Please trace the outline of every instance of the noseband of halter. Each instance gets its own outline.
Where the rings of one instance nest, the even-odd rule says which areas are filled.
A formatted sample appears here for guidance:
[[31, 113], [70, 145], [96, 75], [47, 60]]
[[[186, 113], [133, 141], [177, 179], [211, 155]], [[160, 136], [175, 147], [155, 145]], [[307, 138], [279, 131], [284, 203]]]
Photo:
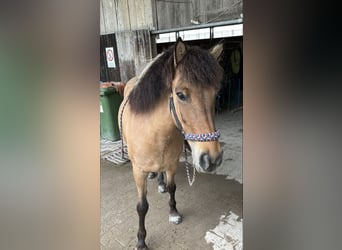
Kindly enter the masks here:
[[182, 126], [177, 115], [177, 113], [175, 109], [174, 102], [172, 95], [171, 95], [169, 100], [169, 104], [171, 113], [173, 116], [176, 123], [177, 128], [180, 130], [183, 135], [185, 140], [192, 141], [206, 142], [207, 141], [217, 141], [220, 136], [220, 132], [217, 130], [214, 132], [205, 133], [201, 134], [195, 134], [187, 133], [184, 131]]

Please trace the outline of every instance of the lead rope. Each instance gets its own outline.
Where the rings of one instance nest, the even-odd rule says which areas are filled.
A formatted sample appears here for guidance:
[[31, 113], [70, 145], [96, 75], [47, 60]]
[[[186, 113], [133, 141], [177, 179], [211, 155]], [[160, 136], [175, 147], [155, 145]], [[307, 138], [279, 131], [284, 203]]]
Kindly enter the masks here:
[[192, 179], [191, 181], [189, 170], [189, 164], [187, 158], [186, 145], [184, 140], [184, 148], [185, 162], [187, 177], [189, 185], [190, 186], [192, 186], [195, 181], [195, 175], [196, 171], [194, 167], [193, 169], [193, 174]]
[[129, 99], [130, 98], [127, 98], [123, 105], [123, 107], [120, 114], [120, 130], [121, 146], [121, 157], [123, 161], [124, 158], [124, 149], [122, 131], [122, 120], [123, 112], [127, 103]]

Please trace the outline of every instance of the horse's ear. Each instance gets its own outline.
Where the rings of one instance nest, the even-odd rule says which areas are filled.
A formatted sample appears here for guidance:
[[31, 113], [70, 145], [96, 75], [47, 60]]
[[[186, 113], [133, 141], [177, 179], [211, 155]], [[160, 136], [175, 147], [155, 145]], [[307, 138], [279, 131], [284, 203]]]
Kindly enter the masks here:
[[219, 59], [222, 54], [223, 50], [223, 41], [220, 42], [209, 50], [210, 54], [214, 56], [217, 59], [215, 60], [219, 60]]
[[186, 53], [186, 46], [180, 37], [178, 37], [178, 38], [175, 45], [174, 56], [174, 65], [177, 66], [178, 64], [182, 59]]

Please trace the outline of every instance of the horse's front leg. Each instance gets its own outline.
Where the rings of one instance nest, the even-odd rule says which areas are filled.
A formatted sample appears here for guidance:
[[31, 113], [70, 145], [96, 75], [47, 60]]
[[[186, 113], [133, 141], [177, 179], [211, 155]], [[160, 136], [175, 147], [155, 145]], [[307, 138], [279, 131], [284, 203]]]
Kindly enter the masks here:
[[176, 186], [174, 181], [175, 171], [166, 171], [167, 183], [167, 191], [169, 192], [170, 196], [169, 204], [170, 208], [169, 218], [169, 222], [174, 224], [178, 224], [182, 222], [182, 217], [178, 212], [176, 206], [175, 196]]
[[138, 169], [134, 169], [133, 173], [136, 184], [138, 191], [139, 200], [137, 204], [137, 211], [139, 218], [139, 227], [137, 235], [138, 239], [138, 244], [137, 242], [136, 249], [139, 250], [146, 250], [147, 248], [145, 241], [146, 236], [145, 221], [145, 217], [147, 213], [149, 206], [146, 196], [147, 194], [147, 174], [143, 173]]

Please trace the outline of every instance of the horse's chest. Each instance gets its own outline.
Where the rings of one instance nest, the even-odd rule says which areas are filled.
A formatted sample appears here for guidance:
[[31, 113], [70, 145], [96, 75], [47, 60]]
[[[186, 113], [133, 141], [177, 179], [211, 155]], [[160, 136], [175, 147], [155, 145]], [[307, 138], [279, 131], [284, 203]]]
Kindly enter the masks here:
[[179, 158], [182, 148], [182, 142], [179, 138], [172, 136], [168, 136], [160, 141], [158, 149], [155, 150], [159, 152], [158, 153], [159, 157], [158, 157], [162, 164], [172, 161]]
[[168, 136], [170, 137], [165, 137], [157, 139], [152, 143], [151, 142], [150, 147], [142, 149], [138, 154], [135, 154], [135, 156], [139, 155], [140, 156], [137, 162], [143, 163], [142, 165], [150, 167], [153, 169], [157, 169], [161, 170], [168, 167], [172, 165], [177, 165], [180, 155], [182, 151], [182, 140], [174, 136]]

